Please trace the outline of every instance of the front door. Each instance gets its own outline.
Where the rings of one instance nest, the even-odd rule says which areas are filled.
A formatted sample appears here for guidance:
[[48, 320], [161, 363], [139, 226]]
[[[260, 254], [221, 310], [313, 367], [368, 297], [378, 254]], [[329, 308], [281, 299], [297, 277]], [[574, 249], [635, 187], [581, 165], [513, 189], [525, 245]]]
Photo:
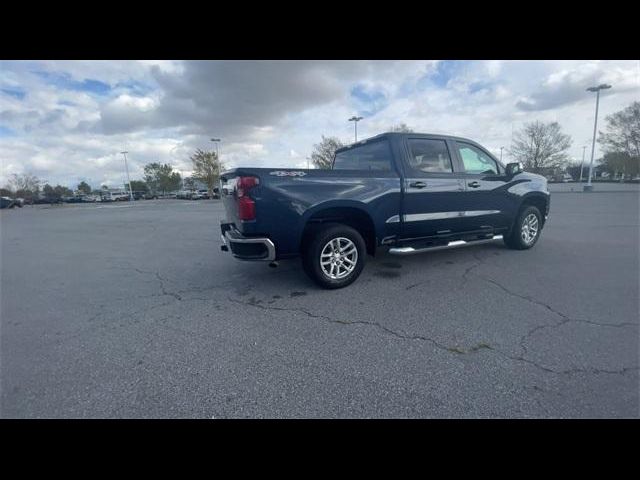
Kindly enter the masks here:
[[461, 197], [461, 202], [466, 220], [465, 222], [469, 230], [493, 230], [497, 234], [509, 227], [509, 194], [506, 190], [509, 186], [503, 167], [485, 151], [477, 146], [460, 141], [455, 141], [455, 152], [464, 171], [465, 192]]
[[401, 238], [406, 240], [448, 235], [458, 232], [464, 226], [460, 221], [459, 197], [464, 193], [464, 176], [454, 172], [452, 157], [446, 140], [437, 138], [410, 138], [406, 139], [406, 146], [408, 163], [405, 167], [405, 181], [401, 215], [392, 220], [401, 221]]

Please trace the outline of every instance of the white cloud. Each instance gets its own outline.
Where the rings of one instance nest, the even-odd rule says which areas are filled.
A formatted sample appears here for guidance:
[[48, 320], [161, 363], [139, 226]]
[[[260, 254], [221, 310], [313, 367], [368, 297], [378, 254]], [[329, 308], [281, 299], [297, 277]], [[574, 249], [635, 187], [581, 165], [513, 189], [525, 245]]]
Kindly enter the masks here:
[[[509, 147], [512, 130], [531, 120], [556, 121], [575, 139], [571, 154], [578, 158], [593, 129], [594, 96], [584, 91], [585, 85], [609, 82], [614, 87], [602, 94], [599, 120], [640, 98], [640, 61], [482, 61], [455, 63], [448, 77], [433, 82], [443, 61], [242, 61], [190, 62], [170, 61], [31, 61], [27, 62], [0, 62], [0, 88], [14, 93], [0, 93], [0, 186], [11, 173], [31, 172], [48, 181], [73, 186], [82, 179], [97, 187], [102, 183], [120, 184], [125, 179], [121, 149], [127, 148], [132, 179], [142, 177], [144, 163], [155, 161], [170, 163], [184, 173], [190, 173], [189, 155], [197, 148], [211, 149], [211, 136], [221, 138], [220, 153], [227, 166], [284, 166], [306, 167], [306, 158], [322, 135], [336, 136], [344, 142], [353, 141], [353, 123], [346, 120], [352, 115], [373, 112], [358, 124], [358, 138], [373, 136], [402, 121], [417, 131], [457, 134], [473, 138], [499, 154], [500, 146]], [[104, 90], [92, 90], [91, 81]]]

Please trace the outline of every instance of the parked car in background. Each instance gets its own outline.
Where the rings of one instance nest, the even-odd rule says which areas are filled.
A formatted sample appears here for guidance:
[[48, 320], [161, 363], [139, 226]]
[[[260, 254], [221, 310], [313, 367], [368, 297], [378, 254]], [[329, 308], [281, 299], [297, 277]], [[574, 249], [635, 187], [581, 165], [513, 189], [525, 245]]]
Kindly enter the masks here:
[[163, 194], [157, 194], [157, 197], [155, 198], [164, 199], [173, 199], [178, 198], [178, 193], [180, 192], [167, 192]]
[[15, 200], [9, 197], [3, 196], [4, 197], [0, 197], [0, 208], [4, 209], [7, 208], [13, 208], [17, 205], [16, 204]]
[[64, 200], [60, 197], [49, 197], [43, 196], [36, 199], [35, 198], [33, 204], [62, 204]]
[[102, 192], [101, 197], [101, 201], [105, 202], [116, 201], [129, 201], [129, 193], [125, 191], [109, 191], [107, 192]]
[[197, 200], [208, 199], [209, 197], [208, 192], [205, 190], [199, 190], [195, 191], [191, 191], [188, 197], [192, 200]]

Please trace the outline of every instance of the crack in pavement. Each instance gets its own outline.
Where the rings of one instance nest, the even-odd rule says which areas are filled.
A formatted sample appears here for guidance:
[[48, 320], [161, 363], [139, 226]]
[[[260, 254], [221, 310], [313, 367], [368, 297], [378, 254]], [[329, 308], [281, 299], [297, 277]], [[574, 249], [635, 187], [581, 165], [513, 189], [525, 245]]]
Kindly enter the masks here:
[[620, 328], [631, 326], [639, 327], [639, 323], [627, 322], [623, 322], [615, 324], [601, 323], [588, 320], [572, 318], [562, 312], [555, 309], [549, 305], [532, 297], [519, 294], [509, 289], [495, 280], [479, 275], [478, 277], [498, 287], [511, 296], [521, 299], [544, 308], [563, 319], [555, 324], [538, 325], [530, 330], [520, 338], [519, 345], [525, 354], [529, 351], [524, 344], [535, 332], [548, 328], [557, 328], [563, 325], [571, 322], [599, 326], [603, 327]]
[[[456, 353], [469, 353], [462, 350], [447, 346], [427, 337], [416, 335], [406, 335], [393, 330], [377, 322], [363, 321], [353, 321], [339, 320], [323, 315], [317, 315], [301, 308], [291, 308], [277, 307], [261, 305], [257, 303], [249, 301], [244, 301], [230, 297], [227, 297], [229, 301], [247, 306], [250, 306], [265, 310], [286, 311], [303, 313], [312, 318], [318, 318], [330, 323], [334, 323], [344, 325], [367, 325], [375, 327], [398, 338], [412, 340], [420, 340], [429, 342], [440, 349]], [[477, 347], [473, 352], [485, 347]]]
[[[477, 261], [465, 269], [464, 273], [462, 275], [462, 287], [466, 284], [468, 280], [468, 276], [472, 270], [479, 266], [479, 265], [484, 264], [484, 260], [478, 256], [477, 252], [473, 251], [472, 255]], [[429, 278], [429, 280], [418, 282], [405, 287], [405, 290], [408, 291], [414, 288], [429, 282], [433, 280]]]
[[437, 348], [458, 355], [467, 355], [478, 352], [482, 350], [489, 350], [509, 360], [525, 363], [547, 373], [564, 374], [584, 373], [593, 374], [624, 374], [631, 371], [638, 371], [640, 367], [624, 367], [619, 370], [589, 369], [582, 369], [576, 368], [561, 370], [556, 370], [542, 365], [521, 355], [517, 356], [511, 355], [499, 349], [492, 347], [485, 343], [481, 343], [470, 348], [466, 351], [456, 347], [451, 347], [425, 336], [417, 335], [408, 335], [391, 329], [377, 322], [363, 321], [353, 321], [339, 320], [323, 315], [314, 314], [302, 308], [292, 308], [278, 307], [262, 305], [254, 301], [244, 301], [227, 296], [228, 300], [234, 303], [257, 308], [264, 310], [299, 312], [304, 314], [311, 318], [321, 319], [327, 322], [343, 325], [364, 325], [373, 326], [398, 338], [406, 340], [416, 340], [429, 342]]
[[[494, 280], [480, 275], [476, 276], [496, 286], [512, 296], [543, 307], [563, 319], [559, 322], [551, 325], [537, 325], [522, 336], [518, 344], [523, 353], [519, 357], [483, 343], [473, 346], [467, 350], [449, 346], [428, 337], [420, 335], [411, 335], [391, 329], [377, 322], [359, 320], [355, 321], [338, 320], [327, 316], [312, 313], [302, 308], [288, 308], [262, 305], [251, 300], [244, 301], [227, 296], [228, 301], [265, 310], [297, 312], [302, 313], [311, 318], [320, 319], [327, 322], [343, 325], [365, 325], [372, 326], [388, 334], [404, 340], [417, 340], [427, 342], [439, 349], [458, 355], [466, 355], [478, 352], [482, 350], [490, 350], [509, 360], [525, 363], [545, 372], [558, 374], [589, 373], [625, 374], [626, 372], [638, 370], [640, 367], [625, 367], [619, 370], [589, 369], [581, 369], [577, 368], [561, 370], [556, 370], [540, 364], [524, 356], [528, 351], [524, 343], [534, 333], [545, 328], [556, 328], [566, 323], [573, 322], [583, 323], [607, 327], [619, 328], [629, 326], [638, 326], [638, 324], [627, 322], [616, 324], [604, 324], [587, 320], [571, 318], [547, 304], [531, 297], [519, 294], [510, 290]], [[185, 299], [177, 292], [167, 290], [165, 284], [168, 280], [164, 278], [156, 271], [146, 271], [130, 265], [130, 268], [141, 274], [153, 275], [159, 283], [162, 294], [157, 296], [170, 296], [179, 301], [210, 300], [199, 297]], [[465, 284], [471, 271], [484, 263], [484, 259], [478, 256], [478, 252], [473, 252], [473, 256], [477, 261], [465, 269], [462, 276]], [[201, 289], [195, 288], [191, 291], [213, 290], [217, 286]], [[425, 282], [420, 282], [405, 288], [409, 290]], [[140, 313], [149, 309], [144, 309], [129, 315]], [[191, 290], [181, 290], [180, 293], [186, 293]]]
[[154, 275], [160, 284], [160, 288], [162, 292], [162, 296], [171, 296], [180, 302], [183, 298], [177, 293], [166, 290], [165, 286], [165, 282], [170, 282], [161, 276], [158, 271], [145, 271], [140, 269], [136, 267], [131, 266], [130, 268], [139, 273], [142, 274]]

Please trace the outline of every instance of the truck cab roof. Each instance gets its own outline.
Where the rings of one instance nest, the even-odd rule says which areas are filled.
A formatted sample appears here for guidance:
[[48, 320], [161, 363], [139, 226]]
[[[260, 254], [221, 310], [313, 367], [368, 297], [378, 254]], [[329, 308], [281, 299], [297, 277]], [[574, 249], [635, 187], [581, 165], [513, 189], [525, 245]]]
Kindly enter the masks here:
[[358, 146], [373, 142], [383, 138], [396, 137], [409, 136], [413, 138], [419, 137], [430, 138], [437, 138], [462, 141], [475, 145], [479, 145], [478, 143], [468, 138], [450, 135], [446, 134], [434, 133], [406, 132], [385, 132], [369, 138], [347, 145], [336, 150], [336, 153], [342, 151]]

